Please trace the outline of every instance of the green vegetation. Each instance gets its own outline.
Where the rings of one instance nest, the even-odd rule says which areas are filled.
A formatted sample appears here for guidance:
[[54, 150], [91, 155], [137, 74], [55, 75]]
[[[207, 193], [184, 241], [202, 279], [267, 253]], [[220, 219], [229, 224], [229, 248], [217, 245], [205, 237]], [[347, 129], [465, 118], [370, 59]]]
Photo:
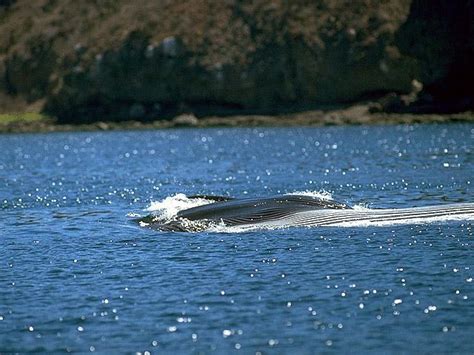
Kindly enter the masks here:
[[23, 113], [18, 113], [0, 114], [0, 125], [3, 125], [15, 123], [26, 123], [46, 121], [50, 121], [52, 119], [45, 114], [30, 112]]

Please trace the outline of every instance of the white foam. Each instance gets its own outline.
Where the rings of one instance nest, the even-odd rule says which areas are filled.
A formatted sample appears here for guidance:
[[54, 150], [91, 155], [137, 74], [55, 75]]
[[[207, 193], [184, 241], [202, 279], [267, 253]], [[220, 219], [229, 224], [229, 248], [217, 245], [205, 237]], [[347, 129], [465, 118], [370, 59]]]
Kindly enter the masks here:
[[194, 198], [190, 199], [184, 194], [180, 193], [175, 195], [167, 197], [160, 201], [155, 201], [151, 202], [150, 206], [145, 211], [151, 212], [156, 215], [156, 219], [165, 220], [165, 221], [173, 219], [177, 215], [179, 211], [208, 204], [215, 202], [215, 201], [204, 199], [206, 198]]
[[470, 214], [427, 217], [409, 218], [401, 220], [383, 221], [374, 221], [366, 220], [343, 222], [332, 224], [331, 227], [378, 227], [393, 226], [402, 225], [425, 224], [442, 223], [458, 221], [474, 221], [474, 213]]

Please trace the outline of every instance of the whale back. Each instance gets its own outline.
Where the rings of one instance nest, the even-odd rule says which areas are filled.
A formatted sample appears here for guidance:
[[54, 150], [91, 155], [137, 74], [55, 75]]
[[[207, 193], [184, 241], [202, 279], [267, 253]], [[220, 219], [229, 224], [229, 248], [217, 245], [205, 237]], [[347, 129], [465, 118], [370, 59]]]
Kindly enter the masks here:
[[322, 209], [345, 209], [349, 208], [347, 205], [332, 201], [309, 196], [297, 195], [285, 195], [279, 196], [260, 198], [236, 199], [213, 203], [180, 211], [177, 215], [178, 218], [184, 218], [191, 221], [204, 220], [218, 222], [222, 222], [227, 225], [236, 225], [252, 223], [282, 218], [297, 212]]

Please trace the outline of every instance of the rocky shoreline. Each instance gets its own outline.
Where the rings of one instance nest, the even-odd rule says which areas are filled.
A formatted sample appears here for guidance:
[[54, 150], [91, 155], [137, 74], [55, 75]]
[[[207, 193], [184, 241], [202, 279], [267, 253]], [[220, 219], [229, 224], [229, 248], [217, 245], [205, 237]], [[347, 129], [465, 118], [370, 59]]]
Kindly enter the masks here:
[[0, 123], [0, 133], [35, 133], [58, 132], [89, 131], [135, 130], [145, 130], [179, 128], [184, 127], [191, 128], [220, 127], [268, 127], [313, 126], [358, 125], [382, 125], [443, 123], [462, 122], [474, 123], [474, 111], [452, 114], [420, 114], [371, 112], [369, 105], [356, 105], [347, 108], [327, 111], [316, 110], [280, 115], [237, 115], [221, 117], [213, 116], [198, 118], [192, 114], [182, 114], [170, 120], [158, 120], [149, 122], [131, 121], [115, 122], [117, 121], [106, 122], [100, 121], [88, 124], [59, 124], [53, 119], [45, 119], [34, 121], [23, 121], [19, 120], [6, 123]]

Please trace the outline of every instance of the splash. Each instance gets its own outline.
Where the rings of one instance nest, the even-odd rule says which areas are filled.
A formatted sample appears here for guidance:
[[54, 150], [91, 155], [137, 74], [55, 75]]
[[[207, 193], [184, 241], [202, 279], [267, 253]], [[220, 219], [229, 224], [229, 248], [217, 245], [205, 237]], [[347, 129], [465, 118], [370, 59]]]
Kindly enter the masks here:
[[184, 193], [180, 193], [175, 195], [167, 197], [160, 201], [156, 201], [152, 202], [150, 206], [146, 210], [147, 212], [151, 212], [154, 216], [156, 220], [165, 221], [171, 220], [176, 217], [179, 211], [208, 204], [216, 202], [215, 201], [202, 198], [188, 198]]

